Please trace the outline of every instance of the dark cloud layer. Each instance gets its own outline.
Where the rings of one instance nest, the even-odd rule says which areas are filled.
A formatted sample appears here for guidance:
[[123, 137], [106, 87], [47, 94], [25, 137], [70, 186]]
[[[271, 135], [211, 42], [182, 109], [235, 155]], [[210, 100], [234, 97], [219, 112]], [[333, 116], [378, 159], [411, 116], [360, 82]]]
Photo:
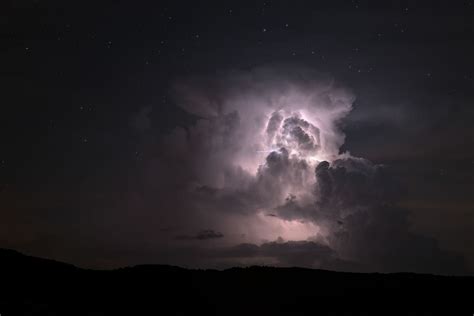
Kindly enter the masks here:
[[421, 235], [411, 231], [408, 217], [409, 211], [396, 205], [396, 196], [392, 185], [393, 177], [381, 167], [374, 166], [366, 160], [349, 158], [334, 161], [331, 167], [322, 163], [316, 169], [316, 176], [319, 189], [322, 197], [317, 204], [317, 208], [324, 214], [332, 214], [323, 220], [340, 219], [333, 222], [334, 233], [329, 236], [329, 242], [335, 250], [342, 256], [364, 264], [374, 270], [427, 272], [432, 273], [446, 273], [450, 271], [465, 273], [469, 271], [466, 263], [461, 256], [441, 250], [436, 240]]
[[220, 254], [220, 256], [238, 259], [241, 258], [262, 258], [263, 263], [265, 258], [273, 259], [272, 263], [277, 265], [288, 266], [299, 266], [308, 267], [321, 266], [329, 264], [336, 259], [336, 255], [330, 247], [311, 241], [284, 241], [280, 239], [276, 241], [264, 243], [259, 246], [254, 244], [241, 244], [227, 249]]
[[181, 240], [204, 240], [220, 238], [225, 237], [222, 233], [211, 230], [203, 230], [194, 235], [191, 236], [187, 235], [182, 235], [176, 236], [176, 239]]

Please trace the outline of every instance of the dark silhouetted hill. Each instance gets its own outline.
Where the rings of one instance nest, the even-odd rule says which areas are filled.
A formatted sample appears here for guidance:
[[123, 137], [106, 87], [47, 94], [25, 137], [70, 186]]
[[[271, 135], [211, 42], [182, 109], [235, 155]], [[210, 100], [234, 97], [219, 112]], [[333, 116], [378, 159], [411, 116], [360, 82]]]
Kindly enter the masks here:
[[81, 269], [65, 263], [22, 255], [14, 250], [0, 250], [0, 312], [1, 316], [18, 315], [434, 315], [474, 315], [474, 278], [426, 275], [408, 273], [380, 274], [347, 273], [297, 268], [282, 268], [262, 267], [234, 268], [222, 271], [210, 270], [190, 270], [171, 266], [153, 265], [144, 265], [113, 270], [102, 271]]

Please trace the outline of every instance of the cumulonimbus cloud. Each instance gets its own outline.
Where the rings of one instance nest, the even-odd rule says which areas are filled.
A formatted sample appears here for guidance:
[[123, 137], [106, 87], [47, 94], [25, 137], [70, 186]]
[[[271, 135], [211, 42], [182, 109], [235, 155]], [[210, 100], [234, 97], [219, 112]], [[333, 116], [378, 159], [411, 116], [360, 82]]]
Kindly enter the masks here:
[[223, 232], [218, 238], [207, 238], [219, 244], [222, 251], [209, 256], [209, 260], [235, 258], [256, 257], [269, 258], [271, 264], [312, 266], [330, 268], [331, 263], [353, 263], [353, 267], [382, 271], [417, 271], [443, 273], [454, 271], [465, 271], [463, 260], [440, 249], [435, 240], [410, 232], [406, 211], [396, 206], [396, 198], [387, 169], [367, 160], [339, 152], [345, 137], [339, 124], [351, 111], [355, 97], [350, 91], [340, 86], [331, 78], [301, 67], [267, 67], [204, 78], [190, 78], [177, 82], [174, 87], [176, 104], [197, 118], [195, 124], [185, 127], [177, 127], [163, 139], [160, 153], [154, 163], [160, 175], [155, 180], [160, 203], [174, 211], [163, 217], [166, 225], [176, 225], [177, 221], [188, 231], [198, 231], [205, 227], [214, 227]]

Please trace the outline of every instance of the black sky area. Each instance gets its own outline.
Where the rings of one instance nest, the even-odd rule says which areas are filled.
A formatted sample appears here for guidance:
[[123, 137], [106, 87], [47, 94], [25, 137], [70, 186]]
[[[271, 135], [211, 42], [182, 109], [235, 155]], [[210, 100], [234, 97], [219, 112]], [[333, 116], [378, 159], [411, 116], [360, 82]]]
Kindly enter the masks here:
[[[172, 88], [175, 82], [197, 76], [217, 79], [232, 71], [251, 72], [256, 68], [295, 65], [329, 75], [354, 93], [353, 111], [339, 123], [347, 139], [340, 150], [388, 167], [399, 190], [396, 204], [407, 211], [407, 231], [433, 241], [434, 248], [454, 254], [464, 262], [465, 269], [449, 268], [432, 271], [454, 274], [472, 274], [474, 270], [474, 111], [474, 1], [468, 1], [143, 1], [21, 1], [4, 1], [0, 6], [0, 246], [89, 267], [110, 267], [127, 264], [168, 262], [188, 266], [201, 266], [199, 245], [220, 242], [229, 236], [222, 228], [206, 225], [191, 231], [179, 228], [191, 221], [177, 215], [172, 226], [169, 217], [176, 210], [158, 199], [138, 198], [133, 191], [151, 197], [155, 188], [147, 170], [166, 148], [159, 140], [176, 128], [193, 126], [200, 117], [178, 106]], [[283, 249], [271, 242], [249, 251], [243, 243], [218, 254], [205, 252], [208, 257], [232, 257], [227, 252], [236, 251], [244, 257], [261, 255], [270, 258]], [[287, 247], [301, 247], [303, 254], [330, 251], [317, 244], [305, 245], [288, 240]], [[155, 178], [161, 183], [171, 183], [180, 177], [160, 172]], [[379, 261], [371, 270], [394, 271], [397, 267], [388, 267]], [[306, 266], [307, 257], [279, 262]], [[178, 246], [160, 241], [169, 230]], [[416, 255], [419, 242], [407, 254]]]

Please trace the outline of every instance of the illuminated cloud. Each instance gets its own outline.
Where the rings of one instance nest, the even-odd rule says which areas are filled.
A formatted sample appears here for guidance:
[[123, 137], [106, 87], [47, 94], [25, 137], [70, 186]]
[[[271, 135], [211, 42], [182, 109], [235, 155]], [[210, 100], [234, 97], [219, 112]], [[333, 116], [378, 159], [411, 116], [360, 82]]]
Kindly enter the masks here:
[[[284, 67], [280, 68], [260, 68], [247, 72], [236, 72], [209, 78], [192, 78], [175, 84], [176, 104], [196, 118], [195, 123], [185, 128], [177, 127], [163, 139], [160, 152], [152, 167], [157, 173], [149, 173], [157, 190], [160, 205], [173, 211], [161, 217], [163, 226], [174, 226], [179, 219], [181, 229], [175, 241], [206, 239], [213, 239], [212, 247], [224, 250], [211, 252], [202, 249], [204, 259], [207, 253], [210, 261], [229, 259], [229, 249], [240, 249], [238, 245], [251, 245], [256, 254], [239, 253], [239, 262], [258, 258], [270, 264], [284, 265], [288, 264], [332, 268], [341, 263], [352, 264], [353, 270], [368, 269], [390, 271], [401, 270], [439, 272], [452, 268], [463, 272], [463, 262], [439, 249], [435, 241], [410, 232], [406, 211], [397, 207], [390, 178], [385, 168], [373, 164], [367, 160], [339, 152], [345, 137], [339, 123], [351, 112], [354, 95], [329, 78], [307, 69]], [[220, 235], [204, 234], [205, 239], [188, 233], [198, 231], [202, 227], [215, 227]], [[433, 262], [431, 258], [443, 258], [443, 263]], [[393, 249], [397, 249], [398, 258], [394, 258]], [[284, 239], [284, 245], [275, 242]], [[307, 254], [316, 249], [314, 256]]]

